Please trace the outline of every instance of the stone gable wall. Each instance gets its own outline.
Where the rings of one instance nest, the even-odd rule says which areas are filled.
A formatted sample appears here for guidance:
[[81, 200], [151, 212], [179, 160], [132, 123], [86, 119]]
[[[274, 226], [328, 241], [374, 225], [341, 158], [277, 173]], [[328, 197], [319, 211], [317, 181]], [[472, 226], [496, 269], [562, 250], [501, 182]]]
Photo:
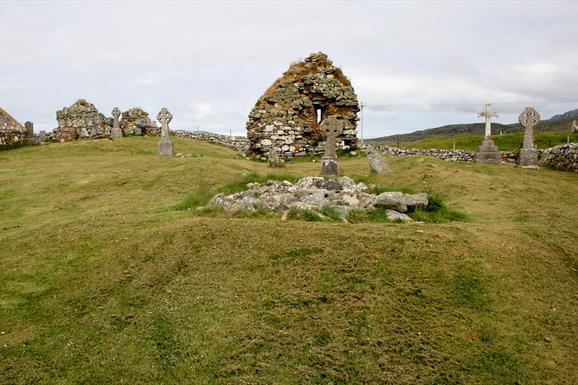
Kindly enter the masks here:
[[344, 131], [337, 139], [337, 149], [350, 149], [355, 147], [357, 142], [356, 131], [359, 107], [357, 97], [350, 82], [336, 66], [322, 53], [314, 53], [303, 61], [295, 63], [260, 97], [250, 114], [246, 127], [249, 141], [249, 155], [266, 155], [273, 146], [284, 157], [300, 156], [323, 153], [323, 146], [318, 145], [325, 140], [320, 130], [320, 122], [328, 116], [335, 115], [343, 122]]

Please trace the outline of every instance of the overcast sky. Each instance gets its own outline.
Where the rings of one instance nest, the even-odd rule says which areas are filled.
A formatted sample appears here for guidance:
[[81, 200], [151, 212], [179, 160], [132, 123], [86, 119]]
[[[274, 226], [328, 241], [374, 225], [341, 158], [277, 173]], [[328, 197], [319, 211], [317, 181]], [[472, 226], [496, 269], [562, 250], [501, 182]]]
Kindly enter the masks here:
[[544, 118], [578, 107], [578, 2], [497, 2], [263, 2], [137, 2], [20, 2], [0, 1], [0, 105], [20, 121], [33, 120], [36, 131], [56, 128], [55, 111], [81, 98], [87, 99], [108, 117], [114, 105], [124, 110], [136, 106], [142, 107], [154, 117], [161, 107], [166, 107], [175, 115], [170, 128], [196, 129], [244, 135], [247, 116], [261, 94], [286, 70], [291, 62], [304, 58], [313, 52], [322, 51], [350, 78], [360, 100], [365, 103], [364, 137], [375, 137], [457, 123], [482, 122], [476, 115], [489, 102], [500, 115], [496, 122], [511, 123], [525, 106], [535, 106]]

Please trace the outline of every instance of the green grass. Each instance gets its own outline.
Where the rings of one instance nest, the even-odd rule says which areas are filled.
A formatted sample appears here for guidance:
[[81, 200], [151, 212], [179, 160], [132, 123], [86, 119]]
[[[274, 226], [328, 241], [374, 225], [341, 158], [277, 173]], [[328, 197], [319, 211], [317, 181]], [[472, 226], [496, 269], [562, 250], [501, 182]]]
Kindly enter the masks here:
[[[399, 186], [436, 195], [434, 213], [446, 207], [468, 215], [464, 220], [397, 225], [380, 222], [284, 221], [277, 217], [194, 216], [191, 211], [166, 209], [201, 191], [225, 188], [235, 191], [253, 174], [265, 179], [272, 170], [265, 164], [237, 159], [237, 153], [220, 146], [175, 137], [175, 149], [186, 157], [165, 159], [156, 157], [156, 138], [131, 137], [113, 141], [101, 140], [27, 147], [0, 152], [0, 384], [477, 384], [576, 384], [578, 373], [576, 364], [578, 288], [578, 208], [575, 201], [577, 174], [499, 166], [446, 162], [427, 157], [386, 158], [391, 174], [370, 176], [366, 158], [346, 158], [339, 163], [342, 174], [383, 186]], [[283, 172], [291, 176], [319, 175], [318, 162], [288, 163]], [[202, 198], [190, 198], [189, 207], [195, 207]], [[331, 212], [323, 209], [322, 216], [331, 219]]]
[[[406, 148], [429, 149], [444, 149], [449, 150], [453, 148], [455, 142], [456, 149], [476, 151], [481, 143], [482, 139], [481, 135], [463, 134], [458, 135], [444, 135], [434, 136], [414, 141], [400, 142], [399, 147]], [[554, 132], [546, 132], [536, 131], [534, 134], [535, 142], [539, 149], [543, 149], [562, 144], [566, 144], [568, 135], [570, 137], [570, 141], [574, 143], [578, 142], [578, 133], [570, 133], [566, 131]], [[513, 151], [521, 147], [523, 136], [523, 132], [511, 133], [500, 135], [494, 132], [492, 139], [501, 151]], [[387, 145], [397, 145], [397, 142], [388, 142]]]

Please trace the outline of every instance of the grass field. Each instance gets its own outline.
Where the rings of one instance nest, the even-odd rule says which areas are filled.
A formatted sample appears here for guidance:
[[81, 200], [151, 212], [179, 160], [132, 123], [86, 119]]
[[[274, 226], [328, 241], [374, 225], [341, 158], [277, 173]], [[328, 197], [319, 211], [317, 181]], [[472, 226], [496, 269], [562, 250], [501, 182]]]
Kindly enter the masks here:
[[[434, 148], [439, 149], [453, 149], [454, 143], [457, 149], [476, 151], [480, 145], [482, 140], [482, 135], [461, 134], [448, 136], [444, 135], [432, 136], [419, 140], [403, 142], [384, 142], [385, 144], [405, 148], [430, 149]], [[578, 142], [578, 133], [571, 133], [567, 131], [554, 132], [546, 131], [536, 131], [534, 135], [536, 145], [541, 149], [548, 148], [560, 144], [565, 144], [569, 135], [570, 141], [574, 143]], [[495, 133], [491, 138], [501, 151], [512, 151], [521, 147], [523, 136], [522, 132], [499, 135]]]
[[[578, 384], [578, 203], [578, 175], [564, 172], [448, 162], [423, 157], [387, 158], [391, 175], [367, 177], [369, 169], [365, 158], [349, 158], [339, 163], [342, 174], [438, 195], [450, 207], [466, 214], [466, 220], [438, 223], [335, 223], [193, 215], [192, 211], [174, 209], [195, 191], [218, 188], [251, 173], [266, 174], [272, 171], [265, 164], [237, 158], [237, 153], [215, 145], [175, 138], [176, 151], [193, 156], [160, 160], [155, 153], [157, 139], [133, 137], [115, 141], [103, 140], [43, 145], [0, 152], [0, 384], [558, 384]], [[319, 162], [290, 162], [283, 172], [294, 175], [318, 175]]]

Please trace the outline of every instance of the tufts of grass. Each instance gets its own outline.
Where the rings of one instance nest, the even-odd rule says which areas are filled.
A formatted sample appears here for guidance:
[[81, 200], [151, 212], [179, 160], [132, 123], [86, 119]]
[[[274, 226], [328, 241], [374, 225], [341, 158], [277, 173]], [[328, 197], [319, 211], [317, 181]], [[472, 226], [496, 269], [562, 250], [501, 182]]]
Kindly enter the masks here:
[[341, 216], [339, 212], [335, 207], [328, 205], [327, 205], [322, 208], [321, 213], [323, 215], [331, 220], [336, 221], [340, 221], [342, 220]]
[[442, 200], [442, 199], [434, 195], [430, 195], [428, 205], [425, 209], [420, 209], [408, 214], [413, 220], [431, 223], [440, 223], [454, 221], [464, 221], [468, 219], [467, 215], [455, 209], [448, 208]]
[[33, 141], [21, 141], [23, 142], [18, 142], [10, 144], [4, 144], [0, 145], [0, 151], [4, 151], [9, 150], [21, 148], [24, 147], [37, 146], [40, 144]]
[[263, 175], [252, 172], [243, 176], [237, 180], [228, 183], [215, 188], [210, 188], [206, 185], [202, 185], [196, 190], [187, 195], [184, 200], [170, 207], [170, 209], [179, 211], [188, 210], [194, 210], [200, 207], [207, 205], [211, 198], [216, 194], [223, 193], [227, 195], [245, 191], [247, 188], [247, 184], [256, 182], [260, 183], [264, 183], [269, 180], [287, 180], [291, 182], [297, 181], [300, 177], [295, 175], [282, 173], [271, 173]]

